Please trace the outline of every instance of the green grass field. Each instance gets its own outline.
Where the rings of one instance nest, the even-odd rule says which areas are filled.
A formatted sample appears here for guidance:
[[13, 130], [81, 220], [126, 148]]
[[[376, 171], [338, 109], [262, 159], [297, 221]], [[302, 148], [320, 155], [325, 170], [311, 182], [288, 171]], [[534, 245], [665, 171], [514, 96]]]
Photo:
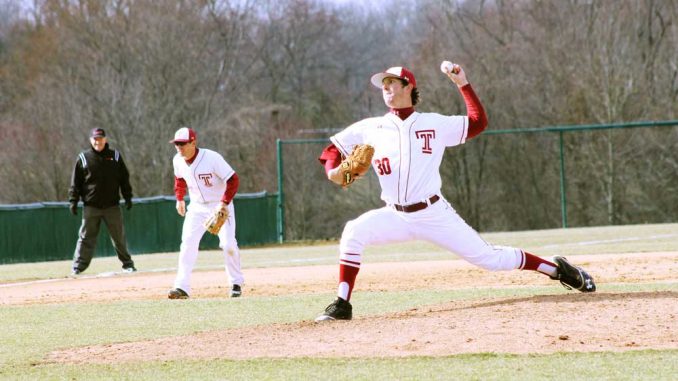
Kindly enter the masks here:
[[[90, 345], [135, 341], [231, 328], [310, 320], [318, 308], [333, 297], [334, 289], [324, 294], [303, 294], [275, 297], [245, 297], [241, 299], [192, 299], [179, 304], [167, 300], [119, 301], [104, 303], [35, 304], [0, 306], [0, 316], [4, 329], [0, 330], [0, 380], [342, 380], [675, 380], [678, 373], [678, 344], [671, 350], [515, 355], [488, 353], [439, 357], [369, 358], [336, 359], [326, 358], [231, 360], [195, 360], [139, 362], [102, 365], [68, 365], [45, 362], [45, 356], [53, 350]], [[678, 224], [663, 224], [482, 234], [491, 243], [518, 246], [545, 256], [553, 255], [602, 254], [637, 252], [678, 251]], [[491, 288], [480, 285], [470, 285], [462, 290], [393, 290], [371, 293], [357, 293], [353, 300], [370, 299], [356, 316], [366, 316], [437, 304], [452, 300], [541, 294], [559, 292], [552, 287]], [[336, 264], [337, 248], [336, 242], [311, 245], [291, 245], [242, 250], [243, 268]], [[365, 262], [450, 259], [450, 254], [426, 243], [414, 242], [370, 248], [365, 255]], [[0, 283], [62, 278], [68, 274], [70, 261], [0, 266]], [[174, 272], [176, 253], [134, 256], [139, 269]], [[655, 282], [612, 286], [615, 290], [629, 292], [664, 290], [678, 291], [677, 282]], [[96, 258], [88, 272], [95, 273], [119, 269], [117, 258]], [[217, 253], [201, 253], [197, 269], [222, 267], [222, 257]], [[0, 296], [12, 288], [0, 288]]]

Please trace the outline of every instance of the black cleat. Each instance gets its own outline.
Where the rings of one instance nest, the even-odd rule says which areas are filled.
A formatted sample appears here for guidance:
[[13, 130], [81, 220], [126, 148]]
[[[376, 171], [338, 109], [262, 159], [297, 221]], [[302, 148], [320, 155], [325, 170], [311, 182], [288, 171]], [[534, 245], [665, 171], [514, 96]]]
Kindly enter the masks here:
[[72, 276], [76, 276], [82, 273], [81, 272], [79, 269], [75, 268], [73, 269], [72, 270], [71, 274]]
[[137, 269], [133, 266], [129, 267], [123, 267], [122, 272], [125, 273], [130, 273], [137, 272]]
[[234, 284], [232, 287], [230, 294], [230, 297], [234, 298], [236, 297], [240, 297], [242, 294], [242, 290], [240, 285]]
[[575, 289], [584, 292], [595, 292], [596, 288], [593, 278], [585, 271], [580, 267], [570, 264], [565, 257], [555, 256], [553, 259], [557, 266], [557, 276], [552, 278], [560, 281], [563, 286], [568, 289]]
[[171, 289], [168, 293], [168, 298], [171, 299], [188, 299], [189, 297], [187, 293], [183, 290], [179, 288], [173, 288], [175, 289]]
[[351, 304], [347, 301], [341, 298], [337, 297], [337, 299], [326, 308], [324, 313], [318, 316], [315, 320], [317, 322], [333, 320], [352, 320], [352, 308]]

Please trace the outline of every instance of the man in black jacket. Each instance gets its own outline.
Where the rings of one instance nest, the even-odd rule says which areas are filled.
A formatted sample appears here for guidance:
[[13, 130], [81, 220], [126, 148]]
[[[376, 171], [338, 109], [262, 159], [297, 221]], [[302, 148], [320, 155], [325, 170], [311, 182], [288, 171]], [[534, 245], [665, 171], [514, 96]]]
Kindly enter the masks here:
[[100, 128], [91, 129], [90, 138], [91, 148], [80, 153], [76, 161], [69, 191], [70, 210], [73, 215], [77, 215], [77, 205], [80, 198], [84, 203], [82, 224], [79, 233], [79, 238], [75, 249], [72, 275], [77, 275], [86, 270], [91, 262], [96, 246], [101, 220], [105, 222], [111, 237], [113, 245], [122, 264], [123, 272], [136, 272], [133, 261], [127, 249], [124, 231], [122, 214], [119, 206], [120, 192], [125, 200], [125, 205], [128, 210], [132, 208], [132, 190], [129, 180], [129, 174], [120, 152], [109, 148], [104, 130]]

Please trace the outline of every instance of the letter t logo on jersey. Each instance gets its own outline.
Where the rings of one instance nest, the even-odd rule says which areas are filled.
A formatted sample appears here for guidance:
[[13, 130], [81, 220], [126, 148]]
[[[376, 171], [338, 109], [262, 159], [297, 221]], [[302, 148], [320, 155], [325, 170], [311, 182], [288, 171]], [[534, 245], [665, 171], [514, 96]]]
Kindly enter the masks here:
[[432, 154], [432, 149], [430, 144], [430, 140], [435, 138], [435, 130], [421, 130], [419, 131], [415, 131], [415, 135], [417, 139], [423, 139], [424, 143], [422, 148], [422, 152], [426, 154]]
[[213, 185], [210, 181], [212, 177], [212, 174], [199, 174], [198, 176], [200, 179], [204, 181], [204, 185], [207, 187], [212, 187]]

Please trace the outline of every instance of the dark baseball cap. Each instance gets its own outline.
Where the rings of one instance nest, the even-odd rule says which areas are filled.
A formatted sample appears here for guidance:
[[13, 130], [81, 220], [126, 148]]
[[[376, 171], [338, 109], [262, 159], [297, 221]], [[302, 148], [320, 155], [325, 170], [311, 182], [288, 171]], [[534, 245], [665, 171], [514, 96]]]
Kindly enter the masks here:
[[100, 128], [95, 128], [91, 130], [90, 135], [91, 138], [97, 138], [106, 137], [106, 134], [104, 130]]

